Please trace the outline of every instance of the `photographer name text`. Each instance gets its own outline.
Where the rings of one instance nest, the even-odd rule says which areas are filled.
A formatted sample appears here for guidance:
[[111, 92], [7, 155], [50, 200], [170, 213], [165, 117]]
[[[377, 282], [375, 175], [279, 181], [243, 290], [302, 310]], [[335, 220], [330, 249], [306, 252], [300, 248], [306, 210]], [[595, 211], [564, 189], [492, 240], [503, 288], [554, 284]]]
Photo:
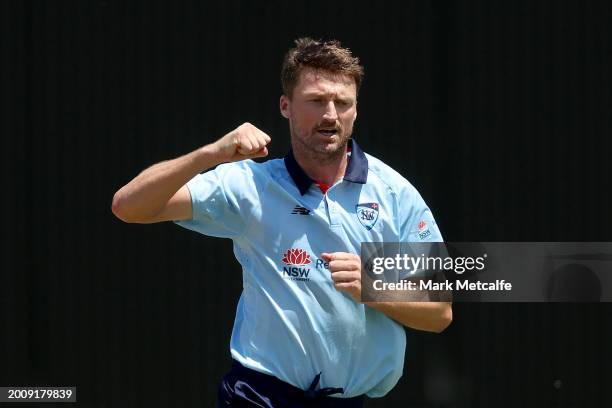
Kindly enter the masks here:
[[373, 281], [373, 286], [374, 290], [381, 291], [387, 290], [396, 291], [426, 291], [424, 290], [433, 291], [486, 291], [512, 291], [512, 284], [504, 280], [498, 280], [492, 281], [474, 281], [462, 280], [437, 282], [430, 280], [422, 280], [417, 282], [406, 280], [401, 280], [397, 282], [385, 282], [378, 280]]

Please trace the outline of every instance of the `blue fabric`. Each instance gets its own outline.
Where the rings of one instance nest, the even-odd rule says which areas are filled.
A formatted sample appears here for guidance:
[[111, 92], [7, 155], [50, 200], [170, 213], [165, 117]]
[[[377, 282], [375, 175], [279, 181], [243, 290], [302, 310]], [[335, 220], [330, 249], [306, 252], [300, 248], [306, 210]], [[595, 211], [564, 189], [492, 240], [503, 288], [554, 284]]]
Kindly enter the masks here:
[[[361, 149], [356, 142], [351, 139], [349, 145], [351, 151], [345, 174], [343, 178], [345, 180], [361, 184], [367, 183], [368, 163], [366, 155]], [[301, 169], [294, 156], [291, 150], [284, 159], [286, 168], [302, 195], [306, 193], [314, 181]]]
[[325, 407], [358, 408], [363, 406], [363, 396], [351, 398], [335, 398], [329, 396], [343, 392], [341, 388], [322, 389], [317, 387], [321, 374], [317, 374], [308, 389], [304, 391], [281, 381], [277, 378], [248, 369], [234, 360], [232, 370], [223, 377], [218, 392], [217, 407], [254, 407], [277, 408], [304, 408], [308, 407], [317, 408]]
[[[308, 179], [296, 163], [292, 170], [291, 160], [275, 159], [260, 164], [250, 160], [220, 165], [215, 169], [197, 176], [187, 184], [192, 198], [193, 218], [177, 224], [204, 234], [232, 239], [235, 257], [242, 266], [243, 291], [238, 303], [230, 347], [232, 357], [248, 368], [276, 377], [302, 390], [308, 389], [313, 378], [320, 372], [320, 388], [344, 388], [340, 399], [366, 394], [370, 397], [380, 397], [392, 389], [402, 375], [406, 342], [404, 328], [379, 311], [355, 301], [348, 295], [335, 289], [328, 266], [321, 257], [321, 253], [339, 251], [360, 254], [361, 242], [408, 242], [441, 241], [442, 237], [430, 210], [414, 187], [399, 174], [379, 160], [365, 153], [353, 142], [348, 166], [350, 174], [330, 187], [326, 194]], [[202, 276], [222, 272], [207, 269]]]

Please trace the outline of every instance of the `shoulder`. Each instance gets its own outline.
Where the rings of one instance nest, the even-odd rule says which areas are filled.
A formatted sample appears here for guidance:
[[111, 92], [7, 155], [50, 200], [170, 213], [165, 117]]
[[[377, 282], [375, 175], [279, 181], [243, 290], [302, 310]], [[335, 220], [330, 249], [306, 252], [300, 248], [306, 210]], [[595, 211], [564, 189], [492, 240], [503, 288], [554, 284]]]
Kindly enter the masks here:
[[372, 181], [387, 188], [391, 193], [399, 197], [414, 196], [418, 196], [419, 194], [415, 187], [403, 176], [398, 172], [378, 158], [366, 153], [366, 156], [368, 160], [368, 182]]
[[[262, 162], [256, 162], [250, 159], [236, 162], [226, 163], [218, 165], [212, 172], [215, 172], [219, 177], [228, 178], [232, 178], [233, 181], [238, 181], [245, 178], [257, 181], [267, 181], [279, 170], [281, 165], [283, 165], [281, 159], [273, 159]], [[238, 177], [235, 179], [232, 177]]]

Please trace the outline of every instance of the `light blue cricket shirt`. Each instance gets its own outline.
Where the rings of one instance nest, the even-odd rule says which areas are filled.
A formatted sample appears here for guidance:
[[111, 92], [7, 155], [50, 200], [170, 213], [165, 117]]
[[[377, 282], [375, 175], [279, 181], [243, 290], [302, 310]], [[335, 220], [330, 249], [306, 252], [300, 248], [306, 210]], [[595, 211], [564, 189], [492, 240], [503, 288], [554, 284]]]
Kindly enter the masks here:
[[206, 235], [233, 239], [234, 255], [243, 267], [243, 290], [238, 305], [230, 346], [232, 357], [248, 368], [271, 375], [302, 389], [307, 389], [315, 375], [322, 371], [319, 387], [343, 387], [344, 393], [331, 396], [346, 398], [364, 394], [373, 397], [383, 396], [394, 387], [402, 374], [406, 341], [403, 327], [379, 311], [354, 301], [350, 296], [335, 289], [329, 271], [319, 254], [341, 251], [359, 254], [361, 242], [406, 242], [441, 241], [442, 237], [430, 211], [416, 189], [399, 174], [379, 160], [363, 152], [355, 141], [351, 141], [351, 154], [344, 179], [337, 182], [324, 194], [299, 166], [291, 152], [284, 158], [258, 163], [250, 160], [220, 165], [215, 169], [198, 175], [187, 184], [193, 202], [193, 219], [178, 224]]

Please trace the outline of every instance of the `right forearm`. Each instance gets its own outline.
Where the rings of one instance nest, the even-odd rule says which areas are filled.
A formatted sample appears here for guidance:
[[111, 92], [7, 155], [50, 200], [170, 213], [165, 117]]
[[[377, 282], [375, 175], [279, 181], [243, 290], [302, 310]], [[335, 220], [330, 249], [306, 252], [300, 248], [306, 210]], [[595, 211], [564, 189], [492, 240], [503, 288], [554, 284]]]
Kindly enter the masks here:
[[215, 166], [223, 161], [215, 145], [210, 144], [178, 158], [158, 163], [146, 169], [115, 193], [113, 200], [113, 211], [120, 219], [137, 221], [153, 217], [161, 211], [172, 196], [185, 184], [198, 173]]
[[186, 189], [179, 191], [187, 182], [201, 172], [224, 162], [231, 162], [268, 156], [268, 152], [266, 146], [271, 140], [269, 136], [249, 123], [245, 122], [216, 141], [176, 159], [162, 162], [148, 168], [114, 194], [112, 210], [116, 216], [124, 221], [144, 223], [171, 220], [187, 219], [191, 217], [191, 200]]

